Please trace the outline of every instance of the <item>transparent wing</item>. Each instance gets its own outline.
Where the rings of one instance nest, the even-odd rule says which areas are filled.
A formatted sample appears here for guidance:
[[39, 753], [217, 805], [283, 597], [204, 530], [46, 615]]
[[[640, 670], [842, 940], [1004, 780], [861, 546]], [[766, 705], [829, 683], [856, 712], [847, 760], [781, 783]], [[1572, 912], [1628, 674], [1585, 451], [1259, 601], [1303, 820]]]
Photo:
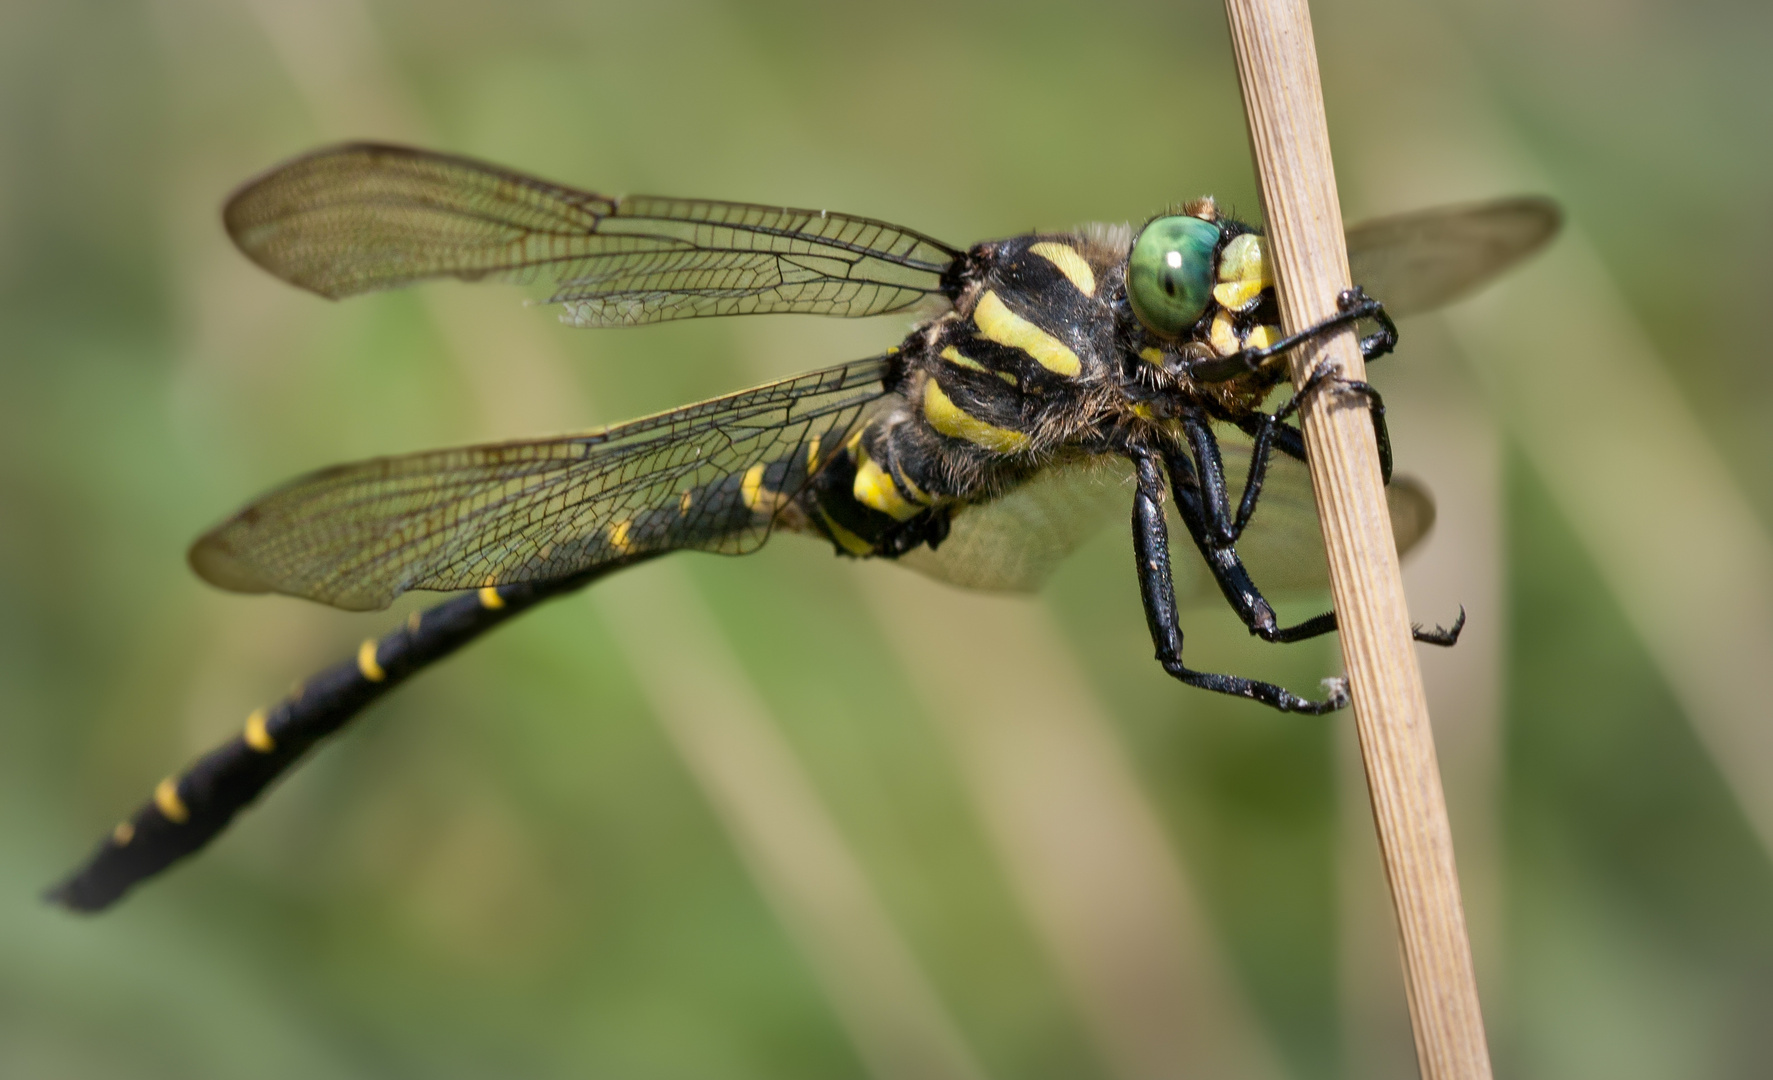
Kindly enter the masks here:
[[[1038, 591], [1069, 555], [1111, 523], [1124, 527], [1130, 516], [1132, 470], [1129, 462], [1113, 457], [1090, 457], [1064, 461], [1049, 467], [1028, 482], [992, 502], [962, 508], [955, 514], [950, 534], [935, 552], [922, 547], [899, 559], [901, 563], [934, 578], [963, 587], [990, 591], [1027, 592]], [[1263, 495], [1237, 547], [1258, 586], [1271, 595], [1327, 591], [1327, 567], [1309, 473], [1305, 464], [1277, 454], [1271, 459]], [[1410, 477], [1398, 476], [1386, 491], [1399, 554], [1407, 554], [1426, 534], [1434, 521], [1434, 503], [1425, 487]], [[1179, 598], [1185, 602], [1215, 602], [1220, 595], [1202, 561], [1178, 550], [1173, 556]], [[1249, 464], [1250, 442], [1241, 433], [1226, 428], [1219, 435], [1231, 490], [1240, 492]], [[1172, 540], [1187, 544], [1185, 529], [1172, 521]]]
[[262, 497], [199, 539], [190, 550], [191, 565], [208, 582], [236, 592], [285, 592], [356, 611], [382, 608], [408, 589], [460, 589], [556, 579], [623, 558], [682, 548], [741, 553], [760, 545], [806, 483], [807, 476], [883, 393], [884, 357], [824, 370], [582, 435], [477, 446], [369, 460], [312, 473]]
[[[1329, 591], [1327, 563], [1309, 470], [1305, 463], [1276, 454], [1271, 460], [1258, 508], [1236, 547], [1254, 581], [1270, 598]], [[1429, 533], [1435, 518], [1435, 505], [1425, 485], [1410, 476], [1395, 475], [1386, 490], [1395, 544], [1400, 556], [1406, 555]], [[1178, 595], [1184, 603], [1222, 603], [1222, 595], [1201, 561], [1172, 557], [1173, 564], [1189, 563], [1194, 571], [1191, 584], [1182, 582], [1178, 568]], [[1222, 446], [1232, 490], [1239, 492], [1249, 464], [1248, 442]]]
[[1347, 241], [1352, 280], [1382, 302], [1394, 317], [1430, 310], [1468, 294], [1545, 245], [1561, 227], [1561, 211], [1547, 198], [1529, 196], [1408, 213], [1361, 223], [1348, 230]]
[[585, 326], [626, 326], [699, 316], [776, 312], [861, 316], [900, 311], [940, 294], [940, 276], [960, 252], [918, 233], [874, 220], [818, 211], [649, 196], [611, 197], [565, 187], [466, 158], [382, 144], [356, 143], [322, 149], [273, 168], [236, 191], [223, 209], [227, 230], [244, 254], [281, 279], [332, 299], [437, 277], [553, 281], [551, 301], [566, 304], [568, 321]]
[[899, 558], [900, 563], [934, 578], [962, 587], [988, 591], [1027, 592], [1038, 590], [1068, 556], [1112, 522], [1129, 520], [1132, 495], [1130, 463], [1121, 458], [1104, 456], [1069, 460], [1049, 466], [1027, 482], [990, 502], [960, 507], [952, 515], [950, 533], [935, 551], [923, 546]]

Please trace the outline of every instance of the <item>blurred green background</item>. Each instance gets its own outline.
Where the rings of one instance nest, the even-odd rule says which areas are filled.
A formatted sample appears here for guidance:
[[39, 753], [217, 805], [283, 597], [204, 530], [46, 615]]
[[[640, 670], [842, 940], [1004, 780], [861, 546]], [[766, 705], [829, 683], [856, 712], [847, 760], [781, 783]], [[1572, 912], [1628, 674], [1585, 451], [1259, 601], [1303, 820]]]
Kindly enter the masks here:
[[[904, 223], [960, 245], [1038, 227], [1134, 220], [1204, 191], [1251, 215], [1258, 205], [1221, 8], [1216, 4], [463, 3], [404, 0], [7, 0], [0, 27], [0, 1076], [28, 1078], [371, 1077], [1412, 1077], [1415, 1069], [1389, 911], [1349, 717], [1297, 719], [1182, 689], [1153, 665], [1121, 529], [1106, 531], [1035, 601], [974, 598], [789, 538], [748, 559], [681, 556], [532, 614], [392, 696], [198, 857], [94, 920], [46, 908], [36, 897], [166, 773], [235, 730], [248, 711], [400, 618], [214, 593], [185, 571], [183, 546], [250, 495], [303, 470], [366, 455], [591, 426], [879, 350], [904, 322], [759, 318], [599, 333], [565, 329], [510, 287], [444, 284], [332, 305], [277, 284], [230, 249], [216, 211], [234, 183], [318, 142], [367, 135], [452, 149], [587, 187], [828, 207]], [[1756, 315], [1773, 289], [1773, 8], [1752, 1], [1349, 0], [1314, 13], [1347, 217], [1531, 189], [1562, 199], [1572, 223], [1556, 250], [1478, 301], [1405, 325], [1405, 347], [1374, 373], [1391, 401], [1400, 468], [1429, 480], [1442, 520], [1406, 573], [1419, 619], [1471, 611], [1466, 643], [1424, 658], [1498, 1076], [1533, 1078], [1763, 1077], [1773, 1053], [1773, 711], [1763, 684], [1773, 652], [1773, 359]], [[1333, 644], [1265, 648], [1212, 606], [1187, 621], [1195, 663], [1310, 686], [1337, 666]]]

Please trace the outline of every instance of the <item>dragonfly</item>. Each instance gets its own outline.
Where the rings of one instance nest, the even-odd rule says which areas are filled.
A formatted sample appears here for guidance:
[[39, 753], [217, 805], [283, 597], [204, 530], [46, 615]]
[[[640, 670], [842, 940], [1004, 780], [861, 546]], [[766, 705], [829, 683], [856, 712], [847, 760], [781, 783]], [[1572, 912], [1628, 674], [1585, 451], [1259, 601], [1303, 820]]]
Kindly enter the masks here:
[[[74, 911], [97, 911], [214, 838], [276, 778], [396, 685], [520, 613], [638, 563], [677, 551], [751, 553], [776, 532], [807, 534], [847, 557], [892, 559], [957, 586], [1002, 591], [1035, 590], [1131, 493], [1131, 529], [1141, 596], [1158, 663], [1181, 683], [1301, 714], [1322, 714], [1346, 705], [1346, 688], [1332, 679], [1317, 700], [1255, 678], [1196, 670], [1186, 665], [1168, 522], [1179, 519], [1216, 589], [1254, 636], [1286, 644], [1335, 631], [1335, 612], [1283, 626], [1262, 590], [1322, 586], [1325, 565], [1296, 411], [1313, 390], [1365, 397], [1389, 483], [1391, 454], [1379, 392], [1324, 371], [1275, 409], [1290, 349], [1357, 325], [1376, 328], [1360, 344], [1374, 358], [1396, 344], [1394, 319], [1466, 296], [1549, 241], [1561, 218], [1551, 200], [1525, 196], [1406, 214], [1356, 226], [1346, 234], [1353, 281], [1331, 320], [1283, 335], [1263, 233], [1201, 197], [1133, 228], [1096, 226], [953, 246], [908, 228], [854, 215], [711, 200], [594, 194], [464, 157], [385, 144], [351, 143], [314, 150], [248, 181], [226, 201], [223, 222], [240, 251], [279, 279], [331, 299], [443, 278], [547, 283], [564, 322], [580, 327], [632, 327], [688, 318], [780, 312], [852, 317], [911, 314], [915, 327], [881, 354], [581, 434], [389, 456], [318, 470], [258, 497], [194, 542], [188, 562], [204, 581], [231, 592], [291, 594], [352, 611], [381, 610], [409, 589], [455, 592], [247, 717], [238, 735], [163, 781], [48, 898]], [[1424, 487], [1400, 476], [1388, 489], [1399, 550], [1415, 545], [1434, 518]], [[1419, 641], [1452, 644], [1464, 612], [1449, 630], [1416, 631]]]

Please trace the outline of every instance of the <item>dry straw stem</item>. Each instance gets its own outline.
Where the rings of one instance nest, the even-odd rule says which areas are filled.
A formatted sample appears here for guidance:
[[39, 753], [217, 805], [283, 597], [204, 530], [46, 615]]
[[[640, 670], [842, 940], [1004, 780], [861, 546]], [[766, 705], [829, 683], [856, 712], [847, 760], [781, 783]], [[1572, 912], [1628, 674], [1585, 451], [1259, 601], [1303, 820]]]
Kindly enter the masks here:
[[[1303, 424], [1362, 754], [1382, 853], [1398, 918], [1408, 998], [1424, 1080], [1487, 1080], [1491, 1075], [1437, 761], [1378, 464], [1375, 440], [1363, 399], [1331, 391], [1305, 404]], [[1290, 332], [1335, 314], [1336, 297], [1351, 284], [1310, 20], [1306, 0], [1226, 0], [1285, 327]], [[1296, 350], [1291, 363], [1296, 387], [1322, 362], [1334, 364], [1347, 379], [1364, 379], [1364, 366], [1354, 333], [1347, 331], [1320, 345]]]

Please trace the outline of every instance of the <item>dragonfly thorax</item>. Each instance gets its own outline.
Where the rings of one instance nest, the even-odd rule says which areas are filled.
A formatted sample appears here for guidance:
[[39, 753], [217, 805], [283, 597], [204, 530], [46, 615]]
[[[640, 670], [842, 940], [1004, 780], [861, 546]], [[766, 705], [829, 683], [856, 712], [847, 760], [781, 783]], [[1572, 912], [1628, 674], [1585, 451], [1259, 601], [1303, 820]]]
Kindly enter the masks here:
[[[1057, 458], [1118, 453], [1132, 442], [1155, 446], [1177, 440], [1177, 418], [1191, 412], [1215, 419], [1233, 419], [1253, 411], [1280, 376], [1277, 370], [1256, 370], [1210, 383], [1192, 377], [1191, 367], [1235, 353], [1251, 340], [1263, 340], [1274, 305], [1258, 236], [1239, 223], [1189, 217], [1156, 219], [1194, 245], [1191, 291], [1192, 319], [1184, 334], [1162, 337], [1129, 299], [1129, 270], [1142, 256], [1129, 231], [1097, 228], [1061, 234], [1033, 234], [974, 245], [949, 279], [953, 308], [916, 329], [893, 355], [892, 394], [831, 457], [810, 485], [808, 521], [822, 523], [836, 547], [850, 554], [896, 556], [923, 543], [940, 544], [954, 509], [989, 501], [1019, 486]], [[1168, 241], [1162, 236], [1144, 253], [1162, 265]], [[1190, 205], [1212, 213], [1210, 200]]]

